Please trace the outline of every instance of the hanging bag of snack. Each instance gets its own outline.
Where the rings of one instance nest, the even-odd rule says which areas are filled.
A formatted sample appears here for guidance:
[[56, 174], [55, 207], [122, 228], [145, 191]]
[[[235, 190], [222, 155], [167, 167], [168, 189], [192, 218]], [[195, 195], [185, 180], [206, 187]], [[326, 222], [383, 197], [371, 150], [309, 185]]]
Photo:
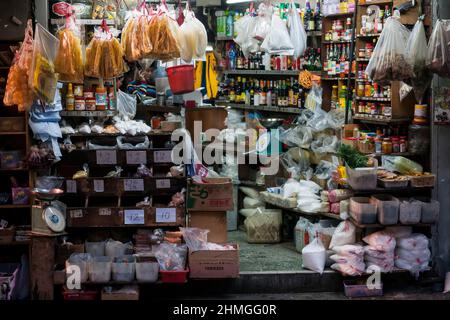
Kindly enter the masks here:
[[123, 52], [122, 47], [117, 39], [108, 28], [105, 21], [103, 21], [101, 27], [97, 29], [93, 38], [86, 49], [86, 54], [85, 75], [92, 77], [104, 79], [110, 79], [119, 76], [125, 72], [125, 67], [123, 59]]
[[28, 20], [24, 39], [20, 48], [16, 54], [8, 75], [3, 103], [7, 106], [18, 105], [19, 111], [23, 111], [27, 109], [32, 105], [33, 99], [33, 94], [29, 87], [28, 76], [31, 68], [33, 51], [33, 34], [32, 21]]
[[283, 55], [288, 55], [292, 56], [294, 53], [294, 46], [291, 40], [286, 24], [278, 15], [274, 14], [271, 21], [271, 29], [269, 33], [266, 37], [264, 41], [261, 45], [261, 49], [270, 54]]
[[387, 19], [385, 26], [381, 34], [373, 53], [365, 72], [373, 82], [385, 83], [391, 81], [402, 81], [407, 80], [413, 77], [413, 71], [411, 65], [407, 63], [406, 52], [406, 47], [410, 32], [399, 20], [400, 15], [398, 11], [395, 11], [394, 16]]
[[40, 24], [36, 24], [35, 38], [33, 44], [33, 54], [30, 72], [29, 75], [29, 85], [35, 95], [40, 99], [46, 103], [53, 103], [54, 101], [57, 88], [58, 76], [56, 72], [54, 63], [59, 45], [59, 40], [55, 37]]
[[434, 29], [430, 38], [428, 48], [426, 62], [427, 67], [430, 71], [443, 77], [450, 77], [450, 48], [448, 44], [450, 40], [450, 20], [438, 20], [435, 25]]
[[76, 24], [75, 17], [72, 12], [66, 16], [66, 22], [64, 27], [58, 31], [57, 35], [59, 40], [59, 45], [55, 61], [55, 70], [59, 75], [59, 80], [62, 81], [76, 83], [83, 83], [84, 78], [83, 69], [84, 71], [84, 66], [81, 42], [81, 34], [80, 29]]
[[407, 58], [408, 62], [413, 68], [414, 75], [408, 83], [413, 87], [417, 102], [422, 104], [423, 95], [431, 83], [432, 75], [426, 68], [427, 48], [427, 42], [425, 30], [423, 23], [423, 15], [416, 23], [408, 40], [407, 47]]
[[189, 6], [189, 2], [187, 2], [186, 7], [184, 14], [184, 22], [179, 29], [179, 41], [181, 58], [186, 62], [190, 62], [194, 59], [204, 59], [206, 50], [207, 42], [207, 33], [205, 28], [203, 24], [196, 18], [194, 13]]

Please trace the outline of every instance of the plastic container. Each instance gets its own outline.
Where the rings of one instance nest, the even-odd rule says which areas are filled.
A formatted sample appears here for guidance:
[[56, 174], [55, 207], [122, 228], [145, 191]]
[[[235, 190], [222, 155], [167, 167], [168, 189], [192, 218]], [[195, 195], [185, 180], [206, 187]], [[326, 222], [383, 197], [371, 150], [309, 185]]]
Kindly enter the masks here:
[[438, 220], [440, 208], [440, 204], [438, 201], [430, 199], [431, 200], [422, 201], [421, 220], [422, 223], [434, 223]]
[[135, 278], [135, 269], [136, 265], [134, 256], [128, 255], [130, 256], [125, 256], [114, 258], [114, 262], [112, 264], [112, 277], [113, 281], [124, 282], [132, 282]]
[[377, 219], [377, 210], [376, 205], [372, 204], [369, 197], [351, 197], [350, 200], [350, 205], [349, 209], [351, 217], [359, 224], [372, 224], [376, 223]]
[[92, 259], [92, 257], [90, 254], [80, 253], [73, 253], [66, 261], [66, 270], [71, 266], [75, 266], [79, 267], [81, 276], [80, 279], [81, 283], [86, 282], [88, 279], [88, 266]]
[[409, 179], [411, 183], [411, 187], [417, 188], [426, 187], [434, 187], [436, 182], [436, 176], [431, 174], [430, 175], [416, 176], [410, 176]]
[[178, 95], [187, 93], [195, 91], [194, 84], [194, 67], [191, 65], [180, 65], [166, 68], [167, 73], [169, 81], [169, 83], [172, 93]]
[[187, 277], [189, 272], [189, 268], [185, 270], [177, 271], [166, 271], [160, 270], [160, 272], [159, 272], [161, 276], [160, 278], [162, 283], [184, 283], [187, 281]]
[[112, 264], [112, 258], [107, 256], [101, 256], [99, 257], [93, 257], [92, 261], [88, 265], [88, 272], [90, 281], [96, 283], [105, 283], [111, 280]]
[[400, 223], [405, 224], [416, 224], [420, 222], [421, 221], [422, 211], [422, 203], [419, 201], [412, 199], [410, 200], [402, 201], [400, 202], [399, 211], [399, 219]]
[[23, 152], [15, 150], [13, 151], [1, 151], [0, 154], [0, 168], [3, 169], [15, 169], [20, 167], [21, 163], [21, 159], [23, 158], [22, 153]]
[[105, 255], [112, 258], [119, 257], [132, 254], [133, 248], [131, 243], [130, 242], [126, 243], [123, 243], [119, 241], [109, 240], [105, 242]]
[[346, 166], [347, 177], [348, 175], [347, 181], [351, 188], [355, 190], [371, 190], [376, 189], [377, 185], [377, 167], [367, 168], [360, 168], [352, 169]]
[[400, 203], [398, 199], [390, 195], [384, 194], [379, 195], [372, 195], [371, 202], [377, 207], [377, 211], [378, 221], [383, 225], [392, 225], [398, 223], [399, 211], [399, 205]]
[[100, 242], [87, 242], [86, 240], [85, 245], [86, 253], [92, 254], [90, 255], [92, 256], [105, 256], [105, 243], [104, 241]]
[[345, 280], [343, 281], [344, 287], [344, 292], [347, 297], [354, 298], [365, 297], [378, 296], [382, 296], [383, 294], [383, 285], [384, 284], [380, 283], [380, 288], [377, 288], [369, 289], [365, 280]]
[[151, 258], [143, 257], [145, 258], [139, 258], [136, 262], [136, 279], [141, 282], [155, 282], [158, 280], [159, 272], [159, 265], [155, 257]]

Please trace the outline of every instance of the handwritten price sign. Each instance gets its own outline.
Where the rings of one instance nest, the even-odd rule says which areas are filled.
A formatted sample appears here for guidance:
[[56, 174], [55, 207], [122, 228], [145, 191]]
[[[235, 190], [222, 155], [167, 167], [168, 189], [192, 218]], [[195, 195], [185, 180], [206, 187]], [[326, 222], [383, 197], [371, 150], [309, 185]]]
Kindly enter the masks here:
[[104, 180], [94, 180], [93, 183], [94, 187], [94, 191], [98, 193], [104, 192]]
[[147, 162], [147, 152], [145, 151], [127, 151], [126, 154], [126, 158], [127, 164], [138, 164], [136, 165], [142, 164], [146, 164]]
[[156, 182], [156, 188], [159, 189], [169, 189], [170, 187], [170, 180], [168, 179], [157, 179]]
[[144, 191], [144, 180], [142, 179], [125, 179], [123, 183], [124, 183], [124, 190], [130, 192], [139, 192]]
[[77, 193], [77, 185], [75, 180], [66, 180], [66, 193]]
[[154, 151], [154, 162], [157, 163], [168, 163], [172, 162], [171, 153], [173, 151], [169, 150], [165, 150], [167, 151]]
[[141, 210], [134, 209], [130, 209], [132, 210], [125, 210], [124, 213], [124, 224], [127, 225], [144, 225], [145, 223], [145, 215], [144, 210], [140, 209]]
[[116, 150], [97, 150], [96, 153], [96, 161], [98, 165], [112, 165], [117, 164], [117, 154]]
[[177, 221], [176, 218], [176, 208], [156, 208], [156, 223], [174, 223]]

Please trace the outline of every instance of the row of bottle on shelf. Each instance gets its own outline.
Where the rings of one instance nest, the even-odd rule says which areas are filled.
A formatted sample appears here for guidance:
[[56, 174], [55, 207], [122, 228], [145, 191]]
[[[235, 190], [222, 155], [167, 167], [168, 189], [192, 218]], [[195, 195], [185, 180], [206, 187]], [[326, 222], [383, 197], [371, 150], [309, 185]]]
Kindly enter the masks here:
[[[237, 10], [231, 10], [228, 8], [225, 10], [220, 10], [215, 12], [216, 20], [216, 32], [218, 36], [227, 37], [235, 37], [237, 33], [234, 26], [237, 21], [245, 15], [250, 15], [248, 14], [256, 15], [255, 11], [250, 11], [250, 9], [246, 9], [244, 13]], [[303, 21], [305, 30], [308, 31], [322, 31], [322, 16], [320, 6], [320, 2], [318, 0], [314, 11], [309, 1], [307, 0], [305, 7], [300, 9], [298, 4], [295, 4], [298, 13]], [[277, 4], [273, 3], [273, 13], [278, 15], [282, 20], [287, 21], [291, 7], [291, 3], [279, 3]]]
[[379, 129], [375, 132], [367, 132], [361, 131], [356, 127], [353, 132], [353, 138], [347, 139], [351, 141], [360, 142], [359, 149], [365, 153], [387, 154], [398, 153], [406, 153], [408, 150], [408, 137], [405, 135], [400, 136], [398, 135], [393, 135], [385, 130], [383, 132]]
[[388, 99], [391, 97], [391, 89], [390, 85], [387, 85], [383, 86], [378, 83], [369, 81], [370, 80], [358, 80], [357, 83], [356, 92], [356, 96], [359, 97], [371, 98]]
[[324, 40], [329, 42], [350, 41], [352, 40], [353, 29], [352, 24], [352, 20], [351, 18], [347, 18], [344, 23], [344, 20], [335, 20], [332, 22], [331, 29], [326, 32], [324, 36]]
[[353, 113], [357, 116], [364, 116], [362, 117], [369, 116], [375, 118], [383, 118], [383, 119], [392, 117], [392, 108], [391, 104], [387, 103], [383, 103], [363, 102], [361, 101], [356, 104], [356, 102], [353, 106]]
[[292, 77], [288, 80], [278, 80], [274, 81], [270, 80], [260, 80], [252, 78], [247, 79], [245, 78], [238, 77], [236, 78], [226, 78], [221, 84], [220, 95], [231, 103], [238, 103], [247, 105], [262, 106], [296, 107], [303, 107], [306, 96], [305, 92], [298, 82], [296, 78]]
[[[346, 75], [350, 73], [350, 56], [351, 44], [332, 44], [326, 46], [325, 59], [324, 58], [323, 71], [325, 73], [329, 76], [333, 76], [342, 74]], [[351, 70], [353, 74], [355, 73], [356, 65], [355, 61], [353, 61]]]
[[[359, 35], [379, 34], [382, 32], [384, 25], [389, 17], [391, 16], [391, 9], [386, 4], [384, 10], [377, 6], [375, 6], [379, 8], [376, 10], [369, 7], [367, 9], [366, 14], [361, 16], [361, 28], [359, 31]], [[378, 15], [375, 14], [378, 9]]]
[[100, 84], [94, 87], [85, 87], [81, 84], [76, 84], [68, 83], [65, 98], [65, 110], [70, 111], [92, 111], [117, 110], [117, 101], [114, 86]]
[[271, 70], [282, 71], [291, 70], [293, 71], [305, 69], [311, 71], [321, 71], [321, 53], [320, 48], [308, 48], [303, 56], [304, 57], [294, 58], [293, 56], [279, 55], [270, 55], [262, 52], [252, 53], [247, 57], [245, 57], [242, 51], [235, 44], [231, 43], [226, 46], [226, 52], [222, 53], [222, 58], [219, 62], [219, 65], [223, 68], [229, 70]]

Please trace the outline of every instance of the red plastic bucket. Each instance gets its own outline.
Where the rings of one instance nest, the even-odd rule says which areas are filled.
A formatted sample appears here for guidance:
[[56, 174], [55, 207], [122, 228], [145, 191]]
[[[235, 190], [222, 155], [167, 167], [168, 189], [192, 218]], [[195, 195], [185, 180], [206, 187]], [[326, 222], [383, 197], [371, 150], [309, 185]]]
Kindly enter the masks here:
[[194, 65], [181, 65], [165, 68], [168, 76], [169, 83], [172, 93], [178, 95], [188, 93], [194, 91]]

